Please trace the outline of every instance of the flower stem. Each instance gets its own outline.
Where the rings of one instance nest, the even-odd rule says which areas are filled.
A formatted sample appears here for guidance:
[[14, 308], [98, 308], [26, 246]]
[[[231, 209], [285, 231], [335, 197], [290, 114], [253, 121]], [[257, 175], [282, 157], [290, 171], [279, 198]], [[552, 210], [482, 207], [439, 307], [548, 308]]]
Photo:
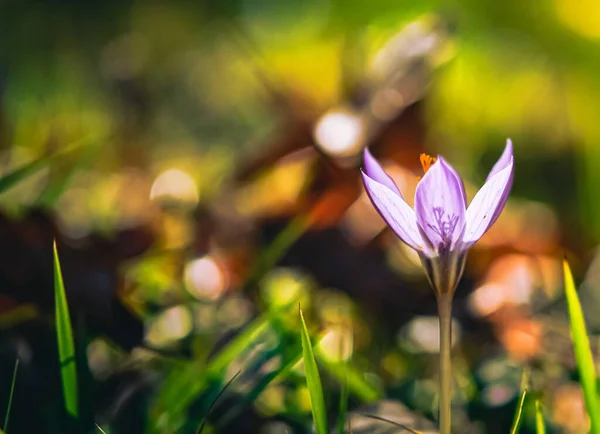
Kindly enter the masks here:
[[440, 378], [439, 419], [440, 434], [451, 434], [451, 408], [452, 386], [451, 346], [452, 307], [452, 303], [453, 293], [439, 293], [437, 297], [440, 337], [440, 366], [439, 370]]

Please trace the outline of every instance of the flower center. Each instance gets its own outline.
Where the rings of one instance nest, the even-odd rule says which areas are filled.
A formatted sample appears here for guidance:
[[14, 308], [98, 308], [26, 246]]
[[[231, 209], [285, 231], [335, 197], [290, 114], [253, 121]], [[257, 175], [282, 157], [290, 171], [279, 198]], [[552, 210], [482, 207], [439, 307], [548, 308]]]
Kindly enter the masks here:
[[420, 153], [420, 162], [422, 166], [424, 173], [428, 173], [427, 172], [430, 168], [432, 164], [436, 162], [436, 158], [424, 153]]
[[438, 247], [446, 246], [450, 243], [451, 237], [455, 230], [458, 222], [458, 216], [454, 214], [448, 216], [441, 207], [434, 207], [433, 210], [435, 220], [435, 224], [427, 224], [442, 240], [442, 244]]

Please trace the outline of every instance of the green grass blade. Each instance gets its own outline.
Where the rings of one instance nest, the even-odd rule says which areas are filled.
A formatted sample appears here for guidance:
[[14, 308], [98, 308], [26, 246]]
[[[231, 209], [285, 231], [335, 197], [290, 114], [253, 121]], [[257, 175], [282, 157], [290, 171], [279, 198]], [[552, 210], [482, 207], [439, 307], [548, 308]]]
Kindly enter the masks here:
[[[341, 382], [340, 399], [336, 429], [337, 434], [345, 434], [346, 416], [348, 407], [349, 391], [349, 386], [348, 375], [345, 375]], [[343, 353], [344, 345], [343, 339], [340, 339], [338, 347], [338, 351], [340, 355]], [[343, 362], [348, 366], [350, 358], [349, 358]]]
[[346, 417], [348, 405], [349, 391], [348, 380], [346, 377], [342, 382], [340, 396], [340, 400], [336, 430], [337, 434], [345, 434]]
[[317, 349], [316, 355], [318, 360], [321, 365], [329, 374], [338, 379], [341, 383], [346, 382], [350, 394], [357, 397], [364, 402], [373, 402], [381, 398], [383, 394], [381, 389], [368, 382], [360, 370], [351, 364], [343, 362], [337, 362], [329, 360]]
[[574, 350], [586, 407], [591, 423], [591, 434], [600, 434], [600, 407], [598, 400], [596, 381], [596, 376], [593, 358], [591, 351], [582, 309], [568, 262], [564, 259], [563, 263], [565, 284], [565, 290], [569, 314], [571, 331], [571, 338], [573, 342]]
[[243, 331], [224, 347], [209, 363], [207, 367], [207, 373], [210, 375], [216, 375], [222, 372], [241, 354], [267, 330], [269, 325], [268, 317], [261, 317], [246, 326]]
[[420, 431], [418, 431], [411, 428], [407, 426], [376, 415], [368, 414], [363, 414], [365, 417], [376, 420], [388, 423], [389, 424], [400, 428], [411, 433], [416, 434], [424, 434]]
[[546, 431], [544, 422], [542, 409], [541, 402], [538, 398], [535, 402], [536, 426], [536, 434], [546, 434]]
[[78, 397], [77, 378], [74, 343], [68, 307], [56, 243], [54, 241], [54, 270], [55, 292], [55, 315], [59, 357], [65, 407], [68, 413], [74, 417], [78, 417]]
[[96, 427], [101, 434], [106, 434], [106, 432], [97, 424], [96, 423]]
[[76, 160], [71, 162], [58, 176], [51, 176], [46, 187], [35, 201], [35, 205], [41, 207], [50, 207], [54, 205], [62, 195], [69, 187], [72, 180], [78, 171], [88, 167], [94, 162], [98, 155], [100, 150], [104, 148], [100, 144], [104, 138], [96, 137], [89, 137], [77, 143], [75, 149], [78, 153]]
[[74, 164], [67, 170], [68, 171], [57, 179], [52, 179], [36, 200], [34, 205], [41, 207], [49, 207], [53, 206], [68, 188], [77, 171], [81, 167], [77, 164]]
[[301, 357], [299, 353], [297, 357], [292, 357], [285, 363], [277, 369], [263, 377], [249, 392], [242, 397], [236, 405], [231, 407], [219, 420], [215, 427], [218, 433], [220, 429], [226, 426], [245, 409], [272, 383], [278, 383], [288, 377], [289, 373], [293, 370], [294, 366], [298, 363]]
[[201, 423], [198, 429], [197, 434], [202, 434], [203, 431], [206, 424], [206, 421], [211, 412], [220, 398], [223, 394], [241, 373], [243, 371], [238, 371], [224, 386], [219, 392], [215, 398], [210, 405], [208, 410]]
[[[316, 358], [321, 368], [327, 372], [330, 376], [335, 377], [346, 391], [347, 395], [351, 395], [366, 403], [374, 402], [383, 397], [383, 391], [382, 387], [369, 382], [364, 375], [363, 371], [356, 367], [352, 362], [352, 356], [346, 360], [336, 360], [325, 354], [321, 345], [317, 345], [314, 350]], [[342, 354], [342, 346], [338, 349]], [[342, 393], [342, 400], [344, 398]]]
[[246, 282], [244, 288], [249, 288], [256, 284], [264, 274], [274, 266], [277, 262], [298, 239], [299, 237], [303, 235], [308, 227], [309, 217], [302, 214], [293, 219], [287, 225], [276, 237], [273, 241], [261, 254], [254, 265]]
[[313, 420], [317, 434], [328, 434], [328, 428], [325, 403], [321, 381], [311, 341], [301, 309], [299, 312], [301, 323], [301, 336], [303, 355], [307, 384], [310, 398]]
[[195, 363], [189, 364], [183, 364], [172, 371], [164, 382], [155, 404], [156, 411], [161, 408], [169, 408], [170, 415], [182, 415], [190, 404], [200, 395], [207, 385], [207, 380], [219, 378], [233, 361], [250, 348], [269, 329], [270, 317], [264, 314], [252, 321], [234, 338], [229, 342], [204, 366]]
[[51, 156], [43, 156], [16, 169], [12, 172], [0, 177], [0, 193], [5, 191], [32, 175], [43, 168], [49, 163]]
[[510, 433], [514, 434], [518, 433], [522, 419], [523, 409], [526, 397], [528, 390], [527, 390], [529, 379], [529, 373], [528, 369], [525, 369], [522, 375], [520, 390], [521, 391], [519, 401], [517, 406]]
[[[156, 407], [161, 408], [168, 405], [171, 413], [178, 415], [185, 411], [187, 407], [202, 392], [208, 379], [220, 376], [233, 361], [242, 354], [258, 339], [267, 331], [275, 320], [274, 316], [287, 310], [288, 306], [283, 306], [275, 312], [259, 317], [246, 326], [239, 334], [211, 359], [205, 368], [201, 367], [196, 364], [189, 365], [184, 368], [173, 371], [168, 380], [163, 383], [164, 387], [160, 392]], [[302, 215], [292, 220], [288, 225], [276, 238], [255, 263], [248, 279], [243, 288], [249, 288], [258, 283], [265, 272], [269, 270], [302, 233], [306, 230], [308, 217]]]
[[82, 147], [82, 143], [85, 143], [91, 139], [85, 138], [70, 145], [55, 153], [42, 156], [30, 162], [25, 164], [9, 173], [3, 176], [0, 176], [0, 193], [4, 192], [35, 173], [47, 166], [56, 158], [65, 156]]
[[4, 426], [4, 431], [7, 431], [12, 404], [14, 393], [15, 386], [19, 363], [18, 357], [15, 362], [9, 397], [9, 400], [7, 406], [4, 423], [3, 428]]

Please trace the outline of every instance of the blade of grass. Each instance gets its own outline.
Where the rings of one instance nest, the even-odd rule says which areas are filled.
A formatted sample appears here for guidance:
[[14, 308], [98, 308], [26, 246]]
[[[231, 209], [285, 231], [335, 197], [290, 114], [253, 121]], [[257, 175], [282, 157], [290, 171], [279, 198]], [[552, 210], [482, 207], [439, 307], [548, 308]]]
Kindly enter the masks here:
[[[346, 370], [344, 377], [341, 381], [340, 399], [337, 422], [337, 434], [344, 434], [345, 430], [347, 409], [348, 408], [349, 388], [348, 375]], [[338, 354], [341, 356], [344, 350], [344, 340], [340, 338], [338, 348]], [[346, 365], [348, 365], [351, 358], [351, 354], [343, 363]]]
[[593, 357], [591, 351], [584, 318], [580, 302], [577, 293], [572, 274], [568, 263], [565, 258], [563, 262], [565, 286], [565, 290], [569, 314], [571, 331], [571, 338], [573, 342], [574, 350], [586, 407], [591, 423], [591, 434], [600, 434], [600, 407], [598, 400], [596, 381], [596, 376]]
[[21, 181], [34, 174], [45, 167], [55, 158], [66, 153], [72, 151], [71, 146], [67, 149], [50, 155], [45, 155], [23, 165], [9, 173], [0, 177], [0, 193], [4, 192], [17, 184]]
[[[230, 342], [216, 355], [211, 359], [205, 369], [201, 369], [195, 364], [188, 365], [183, 369], [177, 369], [172, 372], [170, 379], [164, 382], [165, 388], [159, 393], [160, 397], [157, 401], [157, 408], [163, 407], [168, 403], [171, 412], [177, 414], [183, 411], [202, 391], [208, 378], [220, 375], [232, 361], [245, 351], [259, 338], [268, 330], [276, 315], [287, 310], [288, 306], [282, 306], [276, 311], [257, 318], [250, 324], [244, 327], [243, 331]], [[303, 215], [292, 220], [261, 255], [254, 265], [249, 277], [243, 288], [248, 289], [258, 282], [264, 273], [274, 265], [277, 261], [308, 227], [308, 217]], [[188, 377], [194, 377], [194, 382], [188, 381]]]
[[10, 391], [9, 398], [6, 411], [4, 423], [3, 427], [5, 432], [7, 431], [9, 420], [12, 404], [17, 375], [19, 363], [18, 356], [15, 361]]
[[510, 433], [514, 434], [518, 433], [522, 418], [523, 409], [526, 397], [528, 390], [529, 373], [528, 369], [525, 369], [522, 375], [520, 390], [521, 391], [519, 401], [517, 406]]
[[54, 272], [55, 294], [55, 315], [60, 366], [63, 389], [63, 395], [66, 409], [69, 414], [74, 417], [78, 417], [78, 400], [77, 375], [75, 361], [75, 351], [70, 318], [58, 253], [55, 241], [53, 248], [54, 254]]
[[222, 375], [228, 366], [242, 354], [254, 345], [269, 328], [270, 320], [269, 316], [265, 314], [256, 318], [250, 323], [235, 337], [222, 348], [208, 363], [205, 367], [196, 363], [185, 363], [177, 364], [163, 384], [163, 388], [159, 393], [159, 397], [156, 402], [154, 411], [160, 412], [164, 408], [169, 408], [170, 415], [179, 415], [184, 413], [188, 407], [205, 389], [208, 380], [216, 378]]
[[[295, 300], [289, 304], [281, 306], [277, 309], [264, 314], [254, 319], [241, 330], [238, 334], [210, 359], [206, 365], [195, 363], [181, 363], [177, 364], [163, 383], [157, 399], [153, 407], [152, 414], [161, 414], [167, 407], [172, 419], [184, 414], [189, 405], [206, 389], [208, 380], [219, 379], [230, 365], [258, 342], [270, 328], [276, 316], [288, 311], [297, 301]], [[292, 335], [297, 339], [296, 330]]]
[[[352, 395], [365, 402], [372, 402], [377, 400], [382, 394], [381, 390], [377, 388], [365, 380], [360, 370], [351, 364], [350, 360], [342, 362], [333, 362], [327, 359], [317, 346], [313, 349], [317, 361], [320, 367], [324, 369], [331, 375], [337, 378], [342, 386], [342, 393], [340, 405], [348, 400], [348, 396]], [[282, 366], [264, 376], [248, 393], [243, 396], [237, 404], [233, 407], [220, 419], [215, 427], [218, 431], [223, 428], [247, 406], [251, 404], [266, 388], [271, 383], [277, 383], [286, 379], [293, 368], [302, 357], [302, 348], [299, 344], [296, 352], [296, 348], [287, 348], [288, 357]], [[297, 336], [297, 330], [291, 330], [293, 336]], [[340, 418], [340, 420], [345, 420], [345, 418]], [[342, 423], [338, 419], [338, 424]], [[345, 412], [347, 412], [347, 403]], [[287, 338], [282, 338], [287, 341]]]
[[350, 393], [364, 402], [374, 402], [382, 396], [382, 390], [367, 381], [360, 370], [351, 364], [341, 362], [331, 361], [326, 357], [317, 349], [316, 353], [317, 359], [323, 368], [331, 375], [337, 378], [341, 382], [346, 382]]
[[251, 270], [248, 278], [244, 285], [244, 289], [246, 290], [258, 283], [265, 273], [273, 267], [277, 262], [287, 251], [305, 232], [309, 225], [309, 216], [302, 214], [290, 221], [284, 229], [280, 232], [259, 257]]
[[83, 147], [91, 140], [90, 137], [86, 137], [71, 144], [52, 154], [42, 156], [32, 161], [27, 163], [7, 174], [0, 177], [0, 193], [4, 192], [17, 184], [22, 180], [34, 174], [48, 165], [56, 158], [63, 157]]
[[97, 424], [96, 423], [96, 427], [101, 434], [106, 434], [106, 432]]
[[397, 427], [401, 428], [414, 434], [424, 434], [420, 431], [418, 431], [408, 427], [404, 425], [387, 419], [376, 415], [367, 414], [363, 414], [363, 416], [376, 420], [382, 421]]
[[25, 164], [11, 172], [1, 177], [0, 178], [0, 193], [5, 191], [17, 184], [22, 180], [34, 174], [43, 168], [49, 163], [51, 156], [44, 156]]
[[229, 380], [219, 392], [215, 398], [210, 405], [207, 412], [202, 421], [198, 429], [197, 434], [201, 434], [203, 431], [208, 417], [219, 399], [228, 388], [235, 380], [241, 373], [241, 369]]
[[546, 434], [546, 431], [544, 422], [542, 409], [541, 402], [538, 398], [535, 402], [536, 422], [536, 434]]
[[237, 356], [247, 349], [250, 344], [254, 342], [268, 329], [269, 321], [267, 317], [260, 317], [244, 328], [244, 330], [229, 343], [211, 360], [207, 368], [207, 373], [210, 375], [215, 375], [225, 370], [227, 366], [234, 361]]
[[341, 387], [340, 400], [337, 423], [337, 434], [345, 434], [346, 417], [348, 405], [349, 389], [347, 376], [342, 382]]
[[35, 202], [35, 206], [46, 207], [50, 207], [54, 205], [61, 196], [68, 188], [77, 171], [84, 169], [94, 162], [99, 152], [103, 147], [99, 144], [107, 137], [88, 137], [77, 144], [81, 149], [76, 161], [72, 162], [58, 177], [51, 177], [47, 185]]
[[328, 428], [325, 403], [324, 399], [322, 386], [318, 369], [311, 341], [301, 309], [299, 309], [299, 313], [301, 322], [301, 338], [306, 379], [310, 398], [313, 420], [317, 434], [328, 434]]
[[231, 407], [219, 420], [215, 427], [216, 431], [220, 432], [236, 417], [248, 406], [272, 383], [276, 383], [281, 381], [288, 377], [289, 374], [300, 359], [300, 354], [297, 355], [299, 356], [291, 358], [277, 369], [264, 376], [250, 391], [250, 392], [241, 397], [236, 405]]

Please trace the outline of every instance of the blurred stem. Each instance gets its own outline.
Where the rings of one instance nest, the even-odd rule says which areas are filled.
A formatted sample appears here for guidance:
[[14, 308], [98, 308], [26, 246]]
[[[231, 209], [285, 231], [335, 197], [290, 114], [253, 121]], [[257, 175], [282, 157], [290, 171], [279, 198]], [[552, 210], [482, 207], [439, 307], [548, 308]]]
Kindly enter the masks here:
[[437, 295], [437, 299], [440, 330], [440, 388], [439, 411], [439, 416], [440, 434], [451, 434], [451, 408], [452, 386], [451, 346], [452, 307], [452, 293], [441, 293]]

